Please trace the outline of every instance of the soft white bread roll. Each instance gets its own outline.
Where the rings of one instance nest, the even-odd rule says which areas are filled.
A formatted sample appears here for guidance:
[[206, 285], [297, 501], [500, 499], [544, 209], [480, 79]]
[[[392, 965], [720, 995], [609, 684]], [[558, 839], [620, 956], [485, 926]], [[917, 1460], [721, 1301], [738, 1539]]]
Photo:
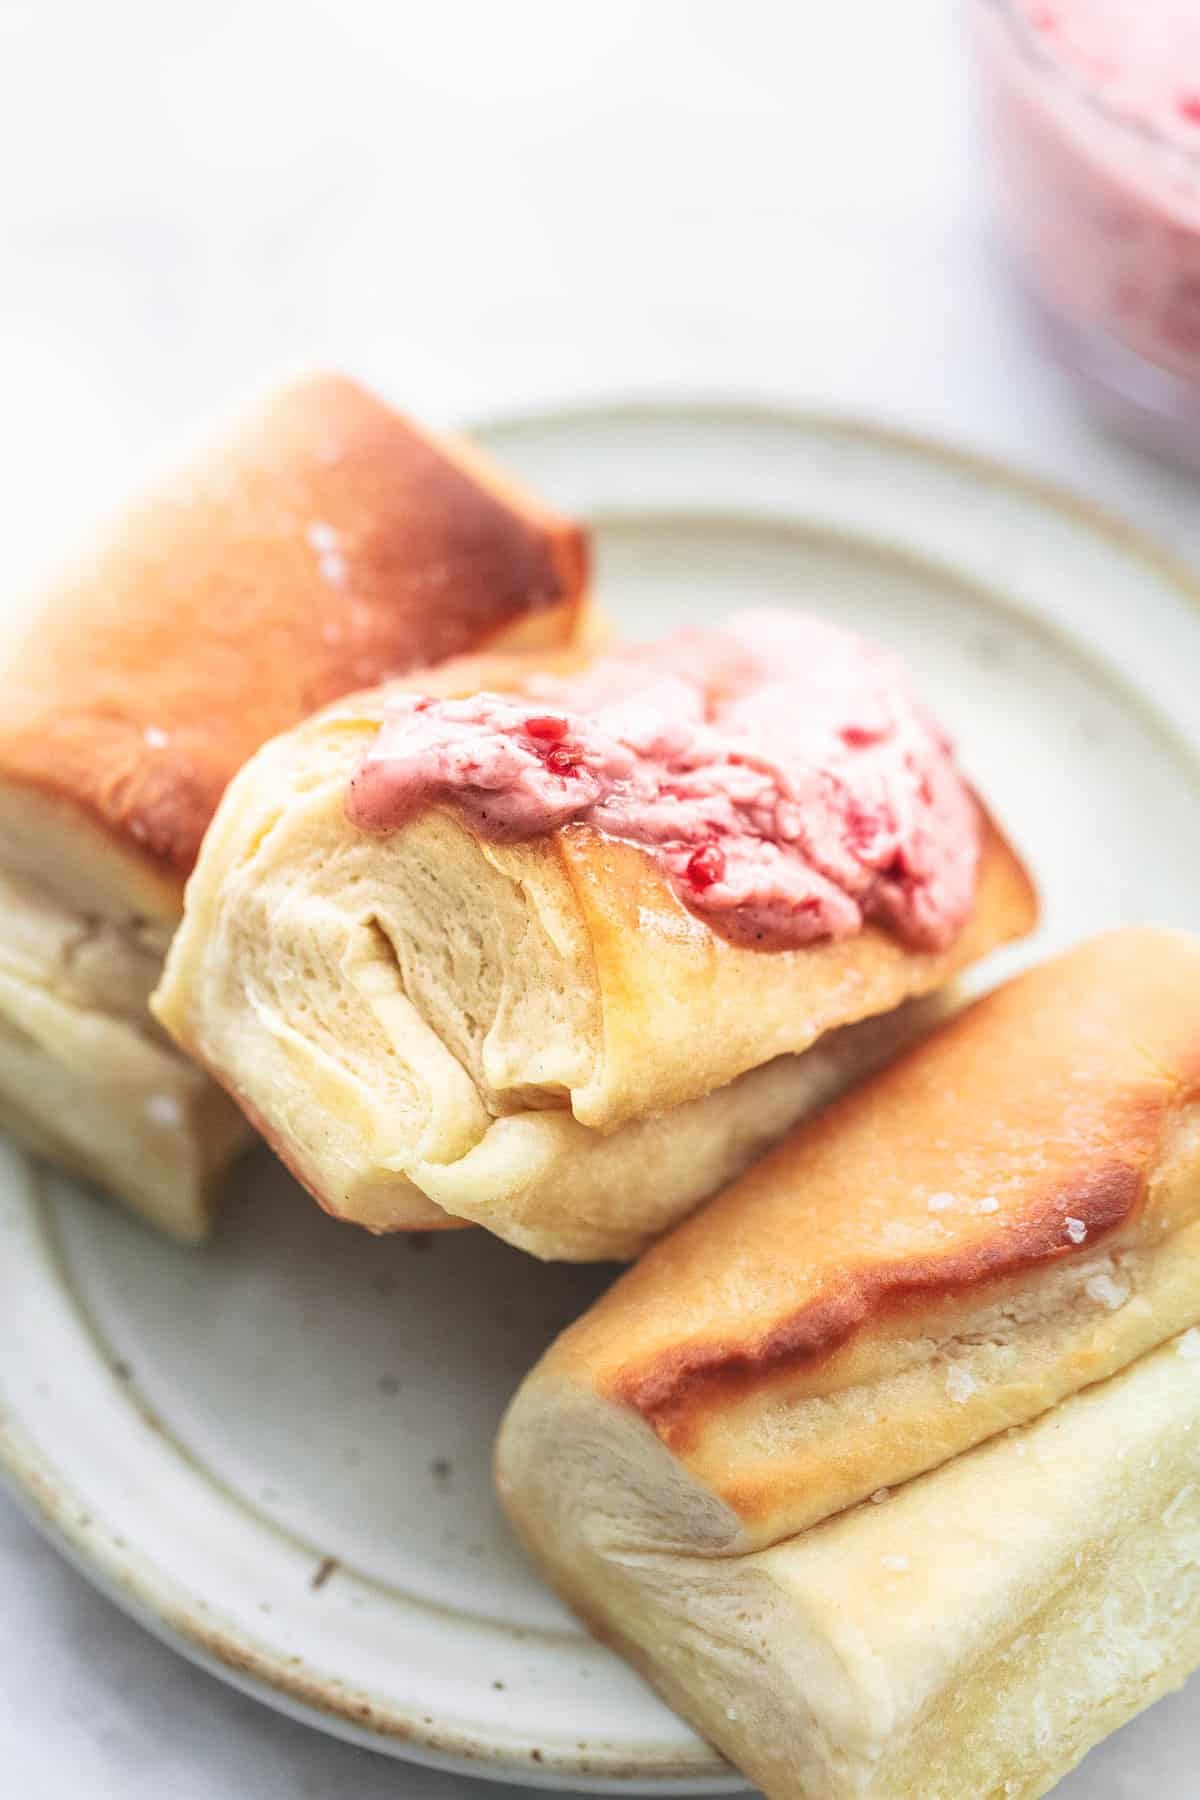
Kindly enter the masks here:
[[202, 836], [230, 776], [264, 740], [357, 685], [490, 642], [556, 645], [573, 637], [585, 592], [586, 550], [580, 530], [546, 512], [466, 445], [439, 442], [345, 379], [315, 375], [270, 396], [181, 470], [115, 516], [38, 597], [27, 628], [0, 660], [0, 1121], [31, 1147], [98, 1181], [177, 1237], [196, 1238], [207, 1228], [214, 1180], [247, 1133], [243, 1116], [165, 1039], [146, 1008]]
[[[986, 820], [974, 912], [947, 951], [915, 952], [875, 925], [846, 940], [768, 952], [733, 945], [686, 909], [645, 852], [578, 825], [520, 843], [487, 841], [451, 808], [430, 808], [385, 836], [360, 832], [346, 820], [346, 785], [380, 727], [386, 695], [382, 690], [343, 702], [265, 747], [231, 784], [204, 845], [154, 1010], [176, 1039], [226, 1086], [324, 1208], [380, 1232], [473, 1220], [540, 1256], [572, 1260], [630, 1257], [734, 1174], [800, 1116], [913, 1033], [919, 1012], [833, 1042], [826, 1037], [935, 991], [984, 953], [1031, 928], [1037, 905], [1027, 874], [1000, 831]], [[413, 682], [439, 696], [520, 689], [529, 660], [478, 658]], [[558, 674], [583, 666], [586, 651], [555, 662]]]
[[773, 1800], [1038, 1800], [1103, 1738], [1188, 1677], [1200, 1660], [1200, 1336], [1191, 1332], [1044, 1414], [890, 1493], [768, 1549], [728, 1558], [627, 1542], [611, 1465], [596, 1472], [568, 1540], [529, 1536], [529, 1547], [586, 1622], [645, 1673], [662, 1695]]
[[1172, 1354], [1130, 1367], [1200, 1319], [1200, 943], [1179, 933], [1127, 929], [1098, 939], [996, 990], [793, 1136], [726, 1193], [659, 1243], [556, 1343], [519, 1389], [498, 1439], [497, 1485], [512, 1522], [551, 1581], [594, 1628], [628, 1654], [684, 1714], [778, 1800], [960, 1800], [961, 1795], [1038, 1795], [1095, 1740], [1184, 1673], [1199, 1656], [1193, 1428], [1200, 1417], [1200, 1365]]

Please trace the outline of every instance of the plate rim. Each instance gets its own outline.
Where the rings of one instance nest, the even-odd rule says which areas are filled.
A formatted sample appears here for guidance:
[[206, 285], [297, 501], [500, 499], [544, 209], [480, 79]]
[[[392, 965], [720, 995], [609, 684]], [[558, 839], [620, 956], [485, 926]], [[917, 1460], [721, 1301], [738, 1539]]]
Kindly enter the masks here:
[[[518, 1782], [525, 1787], [625, 1795], [642, 1791], [664, 1796], [727, 1795], [747, 1790], [743, 1779], [697, 1739], [697, 1753], [656, 1755], [651, 1744], [605, 1756], [602, 1743], [567, 1758], [537, 1747], [520, 1753], [413, 1712], [385, 1714], [351, 1687], [271, 1652], [235, 1627], [218, 1623], [202, 1599], [182, 1594], [175, 1576], [160, 1568], [145, 1569], [136, 1542], [107, 1534], [89, 1512], [87, 1497], [71, 1489], [48, 1449], [8, 1416], [0, 1401], [0, 1484], [21, 1513], [88, 1583], [161, 1642], [207, 1673], [292, 1719], [363, 1748], [451, 1774]], [[43, 1166], [20, 1147], [0, 1139], [0, 1185], [8, 1168], [13, 1186], [23, 1189], [30, 1230], [98, 1367], [111, 1372], [103, 1332], [70, 1272], [58, 1228], [53, 1187], [74, 1178]], [[157, 1415], [138, 1389], [121, 1382], [124, 1401], [182, 1463], [194, 1463], [187, 1444]], [[270, 1531], [309, 1558], [308, 1545], [274, 1521]], [[212, 1486], [212, 1473], [200, 1466], [199, 1477]], [[235, 1491], [228, 1498], [243, 1505]]]
[[[576, 1791], [672, 1794], [730, 1793], [745, 1790], [741, 1780], [714, 1752], [693, 1761], [678, 1754], [604, 1757], [602, 1745], [574, 1755], [552, 1750], [514, 1754], [467, 1732], [373, 1715], [367, 1723], [348, 1695], [321, 1688], [322, 1676], [293, 1667], [177, 1601], [170, 1576], [156, 1598], [131, 1555], [124, 1559], [90, 1535], [69, 1495], [55, 1489], [46, 1459], [24, 1431], [14, 1431], [0, 1410], [0, 1480], [25, 1514], [76, 1570], [153, 1635], [205, 1670], [286, 1715], [356, 1744], [448, 1772]], [[464, 428], [483, 440], [597, 425], [755, 425], [846, 438], [968, 475], [992, 487], [1013, 492], [1075, 522], [1142, 564], [1186, 601], [1200, 608], [1200, 573], [1150, 532], [1069, 487], [978, 449], [904, 427], [846, 414], [701, 394], [695, 397], [636, 396], [569, 402], [526, 410], [509, 408], [470, 418]], [[44, 1225], [48, 1178], [31, 1156], [12, 1150], [21, 1178], [36, 1194]], [[62, 1263], [53, 1238], [49, 1252]]]
[[526, 430], [546, 431], [585, 421], [589, 423], [657, 420], [717, 424], [740, 422], [818, 433], [871, 443], [965, 472], [1038, 501], [1099, 533], [1119, 548], [1147, 563], [1200, 607], [1200, 569], [1157, 536], [1155, 532], [1057, 478], [1027, 469], [999, 454], [953, 438], [854, 413], [697, 391], [695, 395], [639, 397], [635, 394], [552, 403], [528, 409], [503, 408], [465, 415], [458, 429], [473, 437], [503, 436]]

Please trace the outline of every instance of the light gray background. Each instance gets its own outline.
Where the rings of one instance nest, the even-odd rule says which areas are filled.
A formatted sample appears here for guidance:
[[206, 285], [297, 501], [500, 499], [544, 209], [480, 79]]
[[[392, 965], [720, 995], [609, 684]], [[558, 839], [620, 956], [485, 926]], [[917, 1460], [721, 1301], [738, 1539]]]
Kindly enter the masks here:
[[[283, 369], [315, 360], [351, 367], [432, 420], [607, 394], [723, 394], [811, 404], [922, 428], [1004, 455], [1108, 502], [1193, 557], [1200, 556], [1197, 484], [1104, 436], [1036, 355], [998, 269], [983, 209], [955, 0], [792, 5], [772, 0], [513, 0], [407, 5], [404, 0], [0, 1], [0, 468], [5, 504], [0, 556], [11, 592], [194, 420]], [[0, 1792], [17, 1800], [409, 1800], [510, 1794], [387, 1762], [296, 1727], [190, 1668], [97, 1598], [0, 1499]], [[1133, 1726], [1109, 1755], [1131, 1799], [1184, 1781], [1159, 1730], [1151, 1742]], [[1086, 1770], [1060, 1792], [1086, 1800]]]

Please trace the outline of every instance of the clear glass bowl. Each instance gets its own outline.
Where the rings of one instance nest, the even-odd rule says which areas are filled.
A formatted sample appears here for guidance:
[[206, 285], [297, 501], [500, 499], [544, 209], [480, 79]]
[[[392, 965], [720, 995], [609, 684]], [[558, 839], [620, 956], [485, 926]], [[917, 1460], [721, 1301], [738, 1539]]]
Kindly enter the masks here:
[[1001, 222], [1050, 349], [1112, 413], [1156, 444], [1200, 467], [1200, 0], [1076, 0], [1070, 5], [1034, 5], [1028, 0], [972, 0], [971, 32]]

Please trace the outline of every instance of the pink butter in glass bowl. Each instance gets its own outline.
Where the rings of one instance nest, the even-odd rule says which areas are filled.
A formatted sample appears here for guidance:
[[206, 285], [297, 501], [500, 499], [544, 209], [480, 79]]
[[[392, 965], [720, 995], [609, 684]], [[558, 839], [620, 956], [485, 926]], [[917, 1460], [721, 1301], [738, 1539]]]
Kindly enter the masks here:
[[1058, 358], [1146, 436], [1200, 466], [1200, 0], [973, 0], [972, 29], [1002, 224]]

